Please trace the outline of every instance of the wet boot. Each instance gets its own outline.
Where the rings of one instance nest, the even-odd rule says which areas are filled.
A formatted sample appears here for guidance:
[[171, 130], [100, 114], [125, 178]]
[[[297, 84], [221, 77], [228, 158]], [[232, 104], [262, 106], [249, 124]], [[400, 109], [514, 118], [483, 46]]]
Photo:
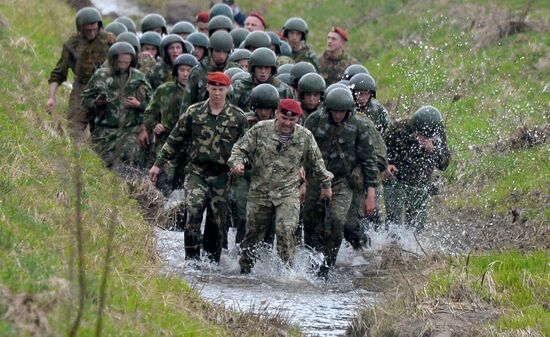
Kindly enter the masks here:
[[326, 280], [328, 279], [329, 275], [330, 267], [328, 266], [325, 263], [321, 265], [317, 274], [318, 277], [323, 279]]

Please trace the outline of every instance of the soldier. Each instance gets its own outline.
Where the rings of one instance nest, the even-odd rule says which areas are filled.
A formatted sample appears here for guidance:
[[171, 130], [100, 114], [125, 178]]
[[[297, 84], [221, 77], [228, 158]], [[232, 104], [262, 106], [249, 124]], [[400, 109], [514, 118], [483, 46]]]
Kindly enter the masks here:
[[244, 41], [246, 37], [249, 33], [248, 30], [247, 30], [243, 28], [235, 28], [237, 29], [233, 29], [230, 33], [233, 39], [235, 49], [239, 48], [240, 44]]
[[140, 39], [141, 53], [139, 56], [140, 70], [141, 71], [146, 74], [150, 72], [153, 66], [157, 63], [160, 53], [161, 37], [157, 32], [150, 31], [141, 35]]
[[257, 49], [262, 47], [269, 48], [271, 47], [271, 40], [268, 34], [262, 31], [255, 31], [257, 32], [252, 32], [248, 34], [242, 44], [242, 48], [246, 49], [252, 52]]
[[206, 221], [203, 245], [211, 261], [219, 262], [222, 247], [223, 225], [226, 219], [227, 209], [227, 196], [229, 188], [229, 169], [227, 162], [233, 145], [244, 133], [246, 129], [246, 119], [241, 109], [229, 103], [226, 98], [230, 83], [230, 79], [224, 74], [220, 72], [213, 72], [208, 75], [207, 89], [210, 97], [205, 101], [193, 105], [181, 116], [160, 152], [154, 165], [150, 171], [150, 178], [152, 182], [156, 182], [160, 170], [168, 161], [173, 160], [187, 142], [187, 152], [189, 163], [186, 168], [185, 182], [187, 219], [185, 231], [185, 259], [200, 259], [200, 229], [204, 211], [212, 214], [211, 221]]
[[260, 31], [265, 31], [267, 27], [264, 17], [259, 13], [254, 11], [253, 11], [251, 12], [250, 12], [245, 20], [244, 24], [245, 30], [246, 28], [249, 32]]
[[303, 61], [298, 63], [293, 66], [290, 72], [290, 76], [289, 80], [291, 83], [292, 89], [293, 87], [297, 93], [299, 80], [305, 75], [309, 73], [317, 73], [314, 66], [311, 63]]
[[217, 3], [212, 6], [209, 11], [209, 20], [211, 20], [218, 16], [224, 16], [228, 18], [233, 22], [233, 11], [230, 6], [224, 3]]
[[[389, 127], [385, 134], [385, 138], [388, 154], [388, 167], [385, 172], [384, 195], [388, 223], [400, 225], [405, 223], [407, 228], [414, 229], [417, 233], [423, 230], [427, 218], [426, 209], [428, 198], [428, 188], [434, 169], [445, 170], [449, 165], [451, 156], [447, 144], [446, 133], [441, 114], [434, 106], [423, 106], [413, 114], [411, 118], [396, 122]], [[403, 208], [405, 212], [405, 220], [401, 219]]]
[[302, 61], [306, 61], [314, 65], [317, 72], [319, 69], [319, 65], [318, 58], [314, 52], [306, 44], [308, 33], [308, 25], [302, 18], [296, 17], [288, 19], [283, 28], [283, 34], [292, 48], [292, 58], [297, 63]]
[[67, 78], [69, 68], [73, 71], [74, 77], [73, 87], [69, 99], [67, 116], [69, 133], [73, 138], [80, 140], [87, 126], [86, 110], [80, 106], [81, 94], [89, 80], [97, 69], [107, 60], [108, 49], [115, 41], [115, 35], [102, 31], [102, 21], [100, 13], [94, 8], [86, 7], [78, 11], [75, 20], [77, 33], [66, 41], [63, 45], [61, 56], [51, 73], [48, 81], [49, 85], [49, 93], [45, 109], [51, 114], [55, 109], [57, 104], [56, 96], [58, 88]]
[[259, 84], [266, 83], [273, 85], [277, 90], [281, 99], [294, 97], [292, 90], [289, 86], [274, 76], [276, 73], [276, 56], [269, 48], [259, 48], [252, 53], [249, 60], [249, 73], [251, 74], [250, 79], [245, 79], [235, 83], [233, 89], [233, 103], [246, 111], [250, 111], [250, 101], [252, 89]]
[[208, 28], [209, 16], [208, 12], [199, 12], [196, 17], [196, 20], [195, 24], [197, 31], [198, 32], [202, 33], [208, 36]]
[[127, 31], [137, 34], [137, 30], [135, 22], [130, 18], [126, 16], [120, 16], [122, 17], [118, 17], [113, 21], [115, 22], [119, 22], [125, 25], [127, 29]]
[[353, 64], [347, 67], [342, 76], [341, 80], [345, 80], [350, 81], [353, 76], [359, 73], [362, 73], [369, 74], [369, 72], [367, 68], [360, 64]]
[[[307, 185], [304, 207], [304, 236], [305, 244], [324, 253], [325, 260], [319, 271], [319, 276], [326, 276], [329, 270], [335, 263], [342, 240], [346, 216], [351, 203], [354, 185], [361, 183], [368, 193], [363, 203], [366, 214], [371, 214], [375, 207], [375, 188], [378, 184], [378, 170], [371, 136], [363, 120], [353, 115], [354, 107], [354, 100], [349, 90], [338, 88], [331, 91], [325, 99], [325, 108], [328, 113], [315, 112], [306, 120], [305, 127], [311, 130], [320, 149], [327, 168], [334, 176], [332, 183], [333, 194], [331, 199], [326, 201], [319, 200], [319, 192], [322, 187], [318, 177], [312, 172], [306, 171]], [[359, 166], [364, 178], [362, 182], [355, 181], [351, 172]]]
[[126, 42], [117, 42], [109, 49], [108, 60], [108, 67], [100, 68], [94, 73], [82, 95], [82, 105], [87, 109], [94, 149], [103, 159], [108, 167], [112, 167], [116, 169], [122, 169], [121, 165], [127, 165], [137, 168], [142, 168], [144, 157], [144, 150], [140, 143], [138, 138], [143, 118], [143, 112], [151, 97], [152, 91], [150, 86], [146, 79], [145, 75], [135, 68], [137, 57], [134, 47]]
[[209, 37], [204, 34], [200, 32], [197, 32], [190, 34], [187, 39], [187, 41], [191, 43], [193, 46], [195, 50], [195, 55], [194, 55], [197, 59], [198, 62], [201, 62], [206, 55], [207, 57], [207, 53], [209, 42]]
[[229, 57], [229, 61], [234, 62], [240, 65], [240, 66], [244, 71], [248, 71], [249, 69], [249, 61], [251, 54], [250, 50], [244, 49], [235, 49], [231, 54]]
[[173, 33], [162, 38], [160, 52], [161, 58], [151, 69], [147, 76], [153, 90], [165, 82], [173, 80], [172, 75], [173, 62], [180, 55], [187, 52], [183, 38], [180, 36]]
[[171, 34], [177, 34], [181, 36], [184, 40], [187, 39], [188, 36], [196, 31], [195, 27], [190, 22], [186, 21], [183, 20], [178, 22], [171, 28], [170, 33]]
[[146, 15], [141, 21], [141, 25], [140, 23], [142, 34], [149, 31], [153, 31], [157, 33], [162, 36], [167, 34], [166, 22], [163, 16], [159, 14], [155, 13], [151, 13]]
[[128, 32], [127, 27], [123, 24], [119, 22], [111, 22], [105, 27], [105, 31], [108, 32], [109, 32], [118, 37], [118, 35], [119, 35], [124, 32]]
[[346, 68], [352, 64], [358, 64], [357, 60], [345, 52], [346, 44], [348, 40], [348, 33], [343, 28], [337, 27], [333, 27], [327, 36], [327, 48], [321, 56], [319, 60], [319, 71], [325, 80], [326, 84], [329, 85], [338, 82]]
[[298, 97], [304, 111], [304, 114], [302, 118], [302, 122], [306, 120], [308, 116], [318, 109], [321, 104], [321, 100], [325, 92], [326, 87], [324, 79], [318, 74], [314, 73], [309, 73], [300, 78], [298, 85]]
[[[144, 112], [144, 122], [140, 136], [140, 140], [143, 146], [148, 146], [151, 142], [151, 151], [155, 159], [179, 118], [181, 105], [183, 97], [187, 88], [189, 77], [191, 70], [197, 63], [196, 58], [189, 54], [182, 54], [175, 59], [173, 66], [172, 75], [175, 80], [167, 82], [159, 86], [155, 92], [151, 101]], [[176, 162], [168, 164], [158, 177], [157, 186], [167, 197], [174, 187], [172, 183]], [[178, 158], [178, 162], [184, 167], [186, 163], [185, 156]]]
[[225, 31], [229, 33], [233, 28], [233, 24], [232, 20], [223, 15], [219, 15], [215, 17], [210, 19], [208, 25], [208, 33], [211, 38], [212, 34], [218, 31]]
[[330, 199], [332, 195], [331, 184], [332, 174], [326, 170], [318, 147], [311, 133], [300, 125], [296, 125], [302, 113], [299, 103], [292, 99], [282, 99], [274, 120], [262, 121], [252, 127], [240, 141], [234, 146], [228, 163], [233, 174], [239, 176], [250, 169], [251, 181], [247, 209], [246, 233], [241, 245], [242, 253], [239, 263], [243, 274], [250, 273], [255, 261], [257, 246], [264, 238], [275, 216], [278, 254], [285, 263], [290, 264], [294, 258], [295, 242], [294, 232], [298, 222], [299, 212], [299, 204], [300, 168], [304, 167], [317, 177], [321, 186], [320, 197]]

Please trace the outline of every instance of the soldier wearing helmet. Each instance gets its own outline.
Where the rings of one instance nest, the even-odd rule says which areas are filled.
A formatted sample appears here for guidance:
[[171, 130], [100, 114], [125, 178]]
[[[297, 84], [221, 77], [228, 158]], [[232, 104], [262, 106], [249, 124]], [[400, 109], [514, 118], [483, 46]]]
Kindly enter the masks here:
[[185, 41], [178, 34], [170, 34], [162, 37], [160, 48], [161, 59], [153, 66], [147, 75], [149, 82], [154, 90], [163, 83], [173, 80], [172, 75], [173, 63], [179, 55], [190, 52], [186, 47]]
[[352, 64], [358, 64], [357, 60], [348, 54], [345, 50], [348, 39], [348, 35], [347, 31], [340, 27], [332, 27], [327, 36], [327, 44], [326, 49], [321, 56], [319, 60], [319, 71], [328, 85], [338, 82], [346, 68]]
[[249, 60], [249, 67], [250, 79], [246, 79], [241, 81], [235, 82], [233, 90], [233, 102], [242, 109], [246, 111], [250, 109], [252, 89], [260, 84], [267, 83], [275, 87], [279, 93], [279, 98], [293, 98], [294, 96], [292, 90], [288, 85], [281, 81], [275, 76], [277, 71], [276, 64], [276, 57], [272, 50], [268, 48], [259, 48], [252, 53]]
[[293, 60], [297, 63], [302, 61], [306, 61], [314, 65], [317, 72], [319, 68], [319, 63], [317, 55], [314, 53], [306, 43], [308, 34], [309, 32], [307, 23], [301, 18], [297, 17], [293, 17], [288, 19], [282, 28], [284, 36], [291, 47]]
[[196, 30], [192, 23], [183, 20], [178, 22], [171, 28], [170, 33], [171, 34], [176, 34], [180, 35], [183, 39], [187, 39], [188, 36], [196, 31]]
[[137, 34], [137, 28], [135, 22], [130, 18], [126, 16], [120, 16], [122, 17], [118, 17], [113, 21], [115, 22], [119, 22], [125, 25], [127, 29], [127, 31]]
[[211, 37], [214, 32], [218, 31], [222, 31], [231, 32], [233, 28], [233, 23], [231, 19], [223, 15], [218, 15], [218, 16], [211, 18], [210, 19], [208, 25], [208, 33], [210, 37]]
[[[409, 118], [396, 122], [389, 126], [384, 138], [386, 143], [388, 155], [388, 167], [385, 172], [384, 195], [387, 216], [387, 220], [390, 224], [403, 225], [418, 232], [422, 231], [425, 225], [427, 217], [426, 207], [428, 200], [428, 186], [431, 180], [434, 169], [444, 170], [448, 167], [451, 158], [447, 143], [446, 133], [441, 114], [439, 110], [432, 106], [424, 106], [419, 109]], [[401, 217], [405, 209], [405, 220]]]
[[153, 31], [157, 33], [162, 36], [167, 35], [166, 21], [162, 15], [156, 13], [152, 13], [148, 14], [142, 19], [140, 24], [142, 33], [144, 33], [149, 31]]
[[144, 74], [135, 68], [137, 57], [134, 47], [126, 42], [117, 42], [110, 47], [108, 55], [108, 67], [98, 69], [91, 78], [82, 94], [82, 106], [87, 109], [90, 124], [93, 148], [102, 158], [108, 167], [120, 170], [128, 166], [139, 169], [143, 167], [145, 150], [141, 145], [138, 138], [143, 120], [143, 112], [151, 97], [152, 90]]
[[301, 79], [299, 80], [297, 89], [299, 101], [301, 102], [304, 113], [303, 121], [305, 121], [309, 115], [318, 109], [321, 104], [321, 101], [325, 92], [326, 87], [324, 79], [318, 74], [314, 73], [308, 73], [301, 77]]
[[152, 31], [150, 31], [141, 35], [139, 39], [141, 48], [141, 53], [139, 56], [140, 69], [143, 73], [148, 74], [152, 68], [157, 62], [160, 54], [161, 41], [161, 37], [159, 34]]
[[82, 108], [80, 103], [82, 91], [94, 73], [107, 59], [109, 47], [115, 42], [115, 35], [102, 31], [103, 25], [101, 15], [95, 8], [86, 7], [78, 11], [75, 20], [77, 33], [66, 41], [63, 45], [61, 56], [51, 73], [48, 81], [49, 85], [49, 93], [45, 108], [50, 114], [55, 110], [57, 103], [56, 96], [58, 88], [66, 79], [70, 68], [74, 75], [73, 88], [70, 94], [67, 115], [69, 134], [74, 138], [80, 141], [87, 126], [86, 110]]
[[[378, 171], [374, 149], [372, 145], [372, 135], [369, 131], [364, 120], [354, 115], [354, 101], [350, 91], [342, 88], [336, 88], [327, 94], [324, 104], [326, 113], [316, 111], [306, 120], [305, 125], [313, 134], [320, 149], [327, 168], [334, 176], [332, 183], [332, 198], [326, 201], [319, 198], [321, 187], [320, 183], [314, 175], [306, 171], [307, 185], [304, 207], [304, 236], [305, 244], [324, 253], [325, 260], [319, 271], [320, 276], [326, 277], [329, 270], [334, 265], [343, 237], [346, 216], [350, 207], [354, 186], [359, 183], [368, 193], [364, 201], [364, 211], [368, 214], [373, 212], [375, 205], [375, 188], [378, 184]], [[352, 171], [357, 167], [361, 170], [364, 179], [360, 182], [353, 179]]]
[[193, 46], [195, 50], [195, 56], [200, 63], [206, 55], [207, 56], [208, 47], [209, 43], [209, 37], [202, 33], [197, 31], [193, 33], [188, 36], [187, 41], [190, 42]]
[[118, 37], [118, 35], [119, 35], [124, 32], [128, 32], [127, 27], [123, 24], [115, 21], [110, 23], [105, 27], [105, 31], [108, 32], [109, 32]]
[[235, 49], [231, 54], [229, 57], [229, 61], [234, 62], [240, 65], [240, 66], [244, 71], [248, 71], [249, 67], [249, 60], [252, 53], [249, 50], [245, 49]]

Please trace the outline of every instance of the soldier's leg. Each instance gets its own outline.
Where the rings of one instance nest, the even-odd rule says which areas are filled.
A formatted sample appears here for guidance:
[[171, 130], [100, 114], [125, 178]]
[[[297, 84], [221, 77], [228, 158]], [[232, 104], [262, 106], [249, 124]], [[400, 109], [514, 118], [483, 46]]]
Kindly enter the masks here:
[[427, 218], [427, 208], [428, 194], [427, 187], [415, 187], [409, 186], [407, 195], [406, 204], [406, 219], [407, 227], [413, 229], [417, 232], [421, 232], [424, 228]]
[[187, 219], [185, 229], [185, 247], [186, 259], [200, 259], [200, 228], [207, 198], [208, 189], [208, 185], [205, 179], [199, 175], [191, 172], [186, 177], [184, 184], [186, 191], [186, 199]]
[[323, 203], [319, 200], [320, 192], [320, 184], [317, 182], [309, 181], [303, 206], [303, 213], [304, 215], [303, 220], [304, 244], [318, 251], [322, 251], [323, 247], [323, 240], [324, 208]]
[[365, 192], [363, 188], [354, 188], [353, 190], [349, 208], [346, 215], [346, 221], [343, 234], [345, 239], [351, 244], [354, 249], [360, 249], [369, 243], [369, 238], [365, 231], [362, 224], [363, 212], [363, 205], [365, 196]]
[[242, 242], [246, 231], [246, 210], [247, 204], [248, 194], [250, 187], [250, 179], [242, 178], [239, 180], [242, 180], [239, 185], [235, 192], [235, 217], [234, 224], [237, 230], [235, 242], [238, 243]]
[[87, 117], [87, 111], [81, 104], [81, 95], [86, 86], [77, 82], [79, 81], [74, 81], [72, 90], [69, 97], [67, 118], [68, 124], [68, 129], [69, 135], [73, 138], [78, 141], [82, 141], [86, 139]]
[[380, 205], [382, 193], [382, 186], [378, 186], [375, 191], [375, 199], [376, 205], [373, 214], [369, 216], [370, 215], [365, 215], [365, 218], [364, 218], [366, 222], [367, 228], [371, 228], [376, 231], [378, 231], [382, 223], [382, 219]]
[[405, 193], [403, 189], [404, 185], [396, 181], [386, 181], [384, 185], [384, 195], [385, 205], [387, 217], [387, 223], [392, 224], [401, 225], [403, 224], [402, 215], [403, 209], [405, 205], [404, 198], [405, 200]]
[[330, 209], [328, 218], [329, 224], [324, 232], [324, 251], [326, 266], [331, 268], [335, 263], [343, 237], [343, 231], [345, 226], [346, 218], [351, 202], [353, 192], [349, 185], [347, 179], [339, 179], [332, 182], [332, 188], [333, 194], [329, 204]]
[[267, 228], [272, 222], [274, 211], [273, 205], [267, 206], [258, 203], [253, 200], [248, 200], [247, 207], [247, 218], [246, 231], [242, 242], [241, 243], [241, 257], [239, 261], [241, 268], [241, 273], [249, 273], [253, 266], [256, 258], [255, 251], [254, 251], [258, 244], [264, 239]]
[[[228, 178], [228, 174], [221, 174], [218, 176], [208, 178], [209, 190], [208, 192], [209, 196], [207, 203], [207, 220], [205, 224], [205, 232], [203, 246], [205, 250], [209, 255], [210, 261], [219, 262], [223, 245], [224, 227], [226, 225], [227, 213], [228, 195], [229, 191]], [[207, 231], [212, 234], [206, 235]]]
[[284, 199], [282, 203], [275, 208], [275, 229], [277, 237], [277, 250], [280, 258], [286, 263], [292, 263], [294, 256], [296, 243], [295, 242], [295, 231], [299, 218], [299, 211], [300, 203], [297, 196], [291, 196]]

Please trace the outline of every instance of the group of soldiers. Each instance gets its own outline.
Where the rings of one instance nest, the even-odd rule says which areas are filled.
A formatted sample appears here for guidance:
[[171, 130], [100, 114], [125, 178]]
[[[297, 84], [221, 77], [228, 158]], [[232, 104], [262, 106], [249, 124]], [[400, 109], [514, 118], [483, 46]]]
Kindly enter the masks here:
[[[167, 197], [173, 189], [185, 189], [185, 201], [177, 222], [185, 232], [185, 259], [200, 259], [202, 249], [211, 261], [218, 262], [223, 248], [227, 246], [227, 230], [230, 225], [237, 229], [236, 242], [240, 244], [241, 273], [251, 273], [260, 246], [275, 244], [280, 258], [290, 265], [298, 241], [323, 254], [324, 261], [319, 270], [320, 276], [326, 276], [335, 263], [343, 238], [358, 250], [369, 244], [365, 224], [376, 230], [394, 222], [421, 232], [426, 221], [428, 190], [434, 169], [446, 170], [450, 159], [441, 112], [431, 106], [420, 107], [411, 117], [392, 123], [385, 108], [376, 99], [376, 82], [367, 69], [345, 51], [349, 35], [343, 28], [333, 27], [328, 31], [326, 49], [319, 59], [307, 44], [308, 26], [304, 19], [296, 17], [288, 19], [280, 32], [267, 31], [266, 21], [260, 13], [252, 12], [245, 18], [224, 2], [210, 8], [209, 13], [198, 13], [196, 23], [181, 21], [169, 28], [160, 14], [148, 14], [141, 21], [141, 34], [137, 34], [136, 24], [129, 17], [119, 17], [104, 28], [100, 13], [92, 7], [82, 8], [75, 17], [77, 33], [64, 43], [60, 60], [51, 74], [47, 110], [51, 112], [56, 108], [56, 92], [72, 69], [74, 77], [67, 118], [71, 136], [81, 142], [89, 127], [93, 148], [109, 167], [121, 173], [148, 173], [151, 180]], [[384, 223], [379, 209], [382, 196], [385, 203], [386, 219]]]

